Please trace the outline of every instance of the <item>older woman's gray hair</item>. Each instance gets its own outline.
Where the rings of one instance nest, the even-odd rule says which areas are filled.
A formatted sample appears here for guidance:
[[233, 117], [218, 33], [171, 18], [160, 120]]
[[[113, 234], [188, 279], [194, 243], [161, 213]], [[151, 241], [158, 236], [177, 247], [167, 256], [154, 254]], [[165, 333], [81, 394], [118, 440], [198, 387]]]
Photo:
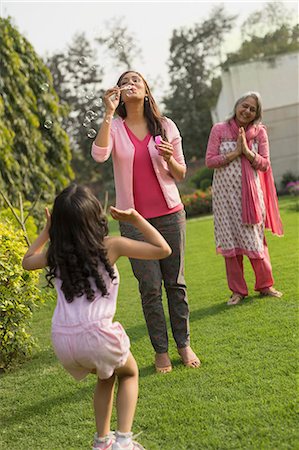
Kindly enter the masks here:
[[232, 113], [230, 114], [226, 120], [228, 122], [236, 116], [236, 109], [238, 105], [249, 97], [255, 98], [257, 106], [256, 115], [256, 116], [253, 122], [253, 123], [257, 123], [261, 122], [262, 116], [262, 108], [261, 97], [259, 93], [254, 91], [250, 91], [245, 93], [236, 101]]

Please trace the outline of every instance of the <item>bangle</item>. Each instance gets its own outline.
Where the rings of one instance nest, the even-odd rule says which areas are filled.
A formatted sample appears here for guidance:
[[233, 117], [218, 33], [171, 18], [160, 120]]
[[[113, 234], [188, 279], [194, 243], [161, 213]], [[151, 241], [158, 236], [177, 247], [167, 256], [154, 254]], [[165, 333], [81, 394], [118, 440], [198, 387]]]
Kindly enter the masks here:
[[110, 124], [112, 120], [113, 116], [113, 114], [108, 114], [110, 115], [105, 115], [104, 119], [106, 123]]

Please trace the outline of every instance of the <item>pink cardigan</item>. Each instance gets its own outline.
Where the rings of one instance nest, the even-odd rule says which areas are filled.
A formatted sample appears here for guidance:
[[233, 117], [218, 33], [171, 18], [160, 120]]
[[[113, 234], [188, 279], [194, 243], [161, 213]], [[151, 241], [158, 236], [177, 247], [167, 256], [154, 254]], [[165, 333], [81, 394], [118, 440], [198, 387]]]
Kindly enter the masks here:
[[[116, 207], [122, 209], [134, 208], [133, 187], [133, 165], [135, 149], [126, 131], [122, 118], [119, 117], [112, 120], [110, 139], [108, 147], [100, 147], [93, 143], [91, 153], [92, 157], [99, 163], [105, 162], [112, 152], [116, 195]], [[158, 154], [153, 137], [151, 137], [148, 145], [148, 149], [156, 175], [167, 204], [169, 208], [173, 208], [181, 203], [180, 195], [174, 179], [170, 173], [167, 164], [162, 157]], [[168, 140], [173, 146], [173, 156], [178, 163], [185, 167], [186, 166], [181, 143], [182, 140], [178, 129], [172, 120], [165, 118], [163, 124]]]

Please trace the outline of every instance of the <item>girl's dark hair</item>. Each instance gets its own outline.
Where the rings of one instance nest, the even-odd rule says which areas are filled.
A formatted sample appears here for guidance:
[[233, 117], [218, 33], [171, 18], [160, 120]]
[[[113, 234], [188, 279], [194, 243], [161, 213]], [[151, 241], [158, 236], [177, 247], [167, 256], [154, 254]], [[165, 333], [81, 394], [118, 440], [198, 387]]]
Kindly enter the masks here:
[[[149, 87], [145, 79], [140, 73], [133, 70], [128, 70], [121, 75], [116, 83], [120, 87], [123, 77], [129, 73], [136, 73], [142, 80], [145, 86], [144, 112], [144, 116], [145, 116], [150, 134], [154, 137], [160, 134], [164, 140], [167, 140], [166, 134], [164, 128], [163, 130], [162, 122], [164, 118], [161, 114], [155, 101], [152, 95]], [[119, 105], [116, 109], [116, 113], [123, 119], [127, 116], [126, 108], [124, 103], [120, 101]]]
[[94, 301], [95, 293], [90, 284], [90, 278], [93, 278], [96, 286], [106, 296], [108, 292], [105, 282], [99, 270], [99, 263], [103, 264], [112, 281], [115, 277], [114, 271], [108, 260], [107, 253], [103, 240], [108, 233], [107, 220], [97, 199], [87, 187], [72, 184], [66, 188], [56, 197], [51, 216], [51, 223], [49, 231], [50, 242], [47, 254], [49, 272], [46, 276], [48, 285], [52, 285], [52, 279], [58, 276], [62, 281], [62, 290], [68, 303], [72, 302], [74, 297], [86, 294], [87, 300]]

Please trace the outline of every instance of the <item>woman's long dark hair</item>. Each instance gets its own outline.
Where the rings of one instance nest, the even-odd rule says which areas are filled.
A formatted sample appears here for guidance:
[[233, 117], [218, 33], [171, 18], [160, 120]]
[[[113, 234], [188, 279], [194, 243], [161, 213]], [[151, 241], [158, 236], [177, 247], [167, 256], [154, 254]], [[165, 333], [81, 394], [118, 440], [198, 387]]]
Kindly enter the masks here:
[[86, 294], [88, 301], [94, 301], [95, 293], [91, 286], [89, 278], [93, 278], [97, 287], [106, 296], [108, 292], [105, 282], [99, 271], [99, 262], [103, 264], [111, 279], [115, 278], [114, 271], [108, 260], [107, 253], [103, 240], [108, 233], [107, 220], [97, 199], [88, 188], [73, 184], [64, 189], [56, 198], [51, 216], [51, 225], [49, 231], [50, 243], [47, 254], [49, 272], [46, 276], [49, 286], [53, 278], [57, 277], [62, 280], [62, 290], [68, 302], [72, 302], [74, 297]]
[[[146, 119], [149, 132], [154, 137], [160, 134], [164, 140], [167, 140], [166, 134], [164, 128], [163, 130], [162, 122], [164, 118], [161, 114], [155, 101], [152, 95], [149, 87], [145, 79], [140, 73], [133, 70], [128, 70], [121, 75], [117, 81], [117, 85], [121, 87], [121, 82], [124, 76], [129, 73], [136, 73], [142, 80], [145, 86], [145, 92], [146, 96], [144, 100], [144, 115]], [[126, 108], [124, 103], [120, 101], [119, 105], [116, 109], [116, 113], [123, 119], [127, 116]]]

